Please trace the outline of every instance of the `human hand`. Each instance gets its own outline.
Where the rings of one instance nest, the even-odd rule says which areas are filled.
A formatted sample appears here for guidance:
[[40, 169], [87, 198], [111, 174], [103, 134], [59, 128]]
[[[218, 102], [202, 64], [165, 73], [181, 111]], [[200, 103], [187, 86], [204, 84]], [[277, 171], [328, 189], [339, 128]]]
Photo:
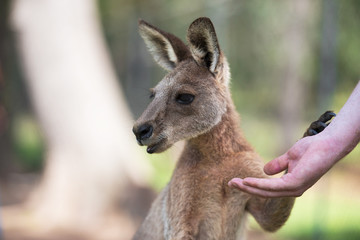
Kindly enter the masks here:
[[289, 171], [280, 178], [244, 178], [246, 179], [234, 178], [228, 183], [230, 187], [235, 187], [243, 191], [263, 197], [273, 197], [300, 196], [309, 188], [313, 185], [339, 160], [353, 150], [360, 140], [360, 111], [357, 110], [360, 108], [360, 81], [345, 104], [337, 115], [337, 116], [325, 130], [314, 136], [302, 138], [285, 154], [269, 162], [264, 168], [264, 172], [269, 175], [273, 175], [287, 169]]
[[269, 175], [273, 175], [281, 172], [287, 169], [289, 171], [280, 178], [244, 178], [246, 179], [235, 178], [228, 182], [229, 186], [237, 188], [248, 193], [264, 197], [296, 197], [301, 196], [304, 192], [318, 181], [335, 163], [338, 159], [336, 150], [338, 146], [332, 139], [327, 137], [322, 134], [319, 134], [314, 136], [303, 138], [296, 143], [288, 152], [266, 164], [264, 168], [264, 172]]

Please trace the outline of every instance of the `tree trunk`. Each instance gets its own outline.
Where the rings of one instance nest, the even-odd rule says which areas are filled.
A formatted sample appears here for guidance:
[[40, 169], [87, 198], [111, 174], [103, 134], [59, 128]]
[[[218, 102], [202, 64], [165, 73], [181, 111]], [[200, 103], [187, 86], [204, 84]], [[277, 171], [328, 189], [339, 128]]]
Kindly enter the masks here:
[[337, 36], [338, 2], [334, 0], [326, 0], [328, 1], [323, 1], [322, 26], [321, 50], [320, 55], [320, 73], [318, 89], [318, 107], [317, 111], [320, 113], [323, 112], [331, 106], [332, 100], [335, 90], [337, 74], [336, 51]]
[[9, 171], [11, 168], [11, 159], [13, 159], [13, 154], [11, 150], [10, 136], [9, 125], [9, 115], [5, 105], [5, 69], [4, 65], [5, 61], [8, 57], [5, 52], [6, 43], [6, 34], [8, 30], [7, 25], [7, 21], [9, 4], [9, 0], [5, 0], [0, 2], [0, 182], [6, 179]]
[[144, 185], [152, 169], [138, 151], [132, 132], [131, 117], [120, 90], [103, 41], [97, 14], [95, 1], [87, 0], [15, 0], [12, 21], [18, 37], [18, 44], [32, 101], [47, 144], [46, 165], [41, 183], [28, 202], [40, 220], [43, 227], [69, 227], [73, 226], [87, 228], [98, 223], [114, 207], [115, 203], [128, 183]]
[[284, 62], [280, 70], [281, 74], [281, 92], [279, 108], [280, 108], [280, 119], [282, 127], [286, 131], [283, 131], [283, 141], [282, 146], [286, 149], [300, 137], [298, 130], [301, 126], [302, 112], [306, 109], [304, 108], [306, 101], [306, 89], [307, 81], [304, 69], [310, 52], [310, 46], [309, 27], [314, 19], [315, 4], [310, 0], [295, 0], [297, 1], [283, 2], [285, 4], [284, 33], [283, 41], [278, 45], [282, 50]]

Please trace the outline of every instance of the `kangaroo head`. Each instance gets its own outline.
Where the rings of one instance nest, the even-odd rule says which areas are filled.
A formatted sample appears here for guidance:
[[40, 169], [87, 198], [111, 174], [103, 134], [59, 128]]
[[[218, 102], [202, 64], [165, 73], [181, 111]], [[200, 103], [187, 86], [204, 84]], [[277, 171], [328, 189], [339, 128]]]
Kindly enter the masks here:
[[188, 46], [175, 36], [156, 28], [141, 19], [139, 23], [139, 31], [153, 57], [159, 65], [169, 72], [151, 91], [151, 102], [147, 108], [135, 124], [133, 130], [139, 144], [148, 146], [147, 153], [161, 152], [167, 149], [173, 144], [180, 140], [193, 138], [208, 131], [221, 121], [222, 115], [226, 112], [227, 104], [230, 95], [228, 87], [229, 77], [229, 69], [226, 59], [220, 50], [214, 27], [209, 18], [199, 18], [190, 25], [187, 34]]

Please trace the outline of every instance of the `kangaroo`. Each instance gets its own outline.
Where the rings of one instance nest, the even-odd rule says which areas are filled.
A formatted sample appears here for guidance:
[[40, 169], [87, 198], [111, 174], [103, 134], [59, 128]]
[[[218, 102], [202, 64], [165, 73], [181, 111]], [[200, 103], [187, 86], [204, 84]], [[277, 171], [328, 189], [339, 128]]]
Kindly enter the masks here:
[[[147, 216], [132, 239], [160, 240], [164, 239], [181, 240], [243, 239], [244, 225], [247, 212], [253, 215], [256, 220], [264, 230], [272, 232], [280, 228], [288, 218], [294, 203], [294, 198], [262, 198], [253, 196], [228, 186], [228, 182], [235, 177], [267, 177], [263, 171], [263, 161], [246, 140], [239, 126], [239, 117], [232, 101], [229, 87], [230, 75], [228, 62], [219, 46], [214, 27], [209, 18], [202, 17], [195, 20], [188, 29], [187, 34], [188, 46], [175, 36], [159, 29], [142, 20], [139, 21], [139, 32], [157, 63], [169, 72], [150, 92], [152, 101], [134, 125], [133, 130], [139, 145], [146, 145], [148, 153], [161, 153], [178, 141], [186, 140], [185, 146], [168, 185], [163, 189], [154, 202]], [[310, 135], [312, 130], [308, 129]]]

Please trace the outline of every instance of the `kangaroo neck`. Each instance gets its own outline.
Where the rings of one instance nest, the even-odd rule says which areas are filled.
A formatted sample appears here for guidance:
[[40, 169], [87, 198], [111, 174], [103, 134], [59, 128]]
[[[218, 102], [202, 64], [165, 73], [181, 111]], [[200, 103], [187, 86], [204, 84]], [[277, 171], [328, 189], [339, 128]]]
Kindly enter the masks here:
[[232, 102], [230, 102], [227, 107], [227, 110], [222, 117], [221, 121], [215, 126], [207, 132], [187, 141], [187, 148], [198, 151], [202, 156], [211, 159], [218, 159], [222, 158], [226, 156], [230, 156], [243, 151], [252, 151], [252, 149], [248, 142], [245, 139], [239, 127], [239, 117]]

